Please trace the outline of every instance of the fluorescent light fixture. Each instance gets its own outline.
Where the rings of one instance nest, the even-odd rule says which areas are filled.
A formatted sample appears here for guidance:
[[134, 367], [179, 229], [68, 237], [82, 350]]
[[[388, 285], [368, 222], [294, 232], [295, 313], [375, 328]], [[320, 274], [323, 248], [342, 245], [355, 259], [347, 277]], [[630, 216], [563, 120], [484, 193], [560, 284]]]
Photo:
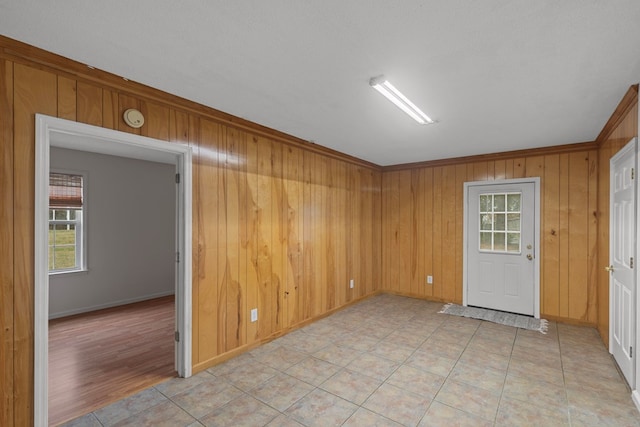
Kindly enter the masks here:
[[436, 122], [430, 118], [403, 94], [399, 91], [388, 81], [382, 75], [377, 77], [371, 78], [369, 84], [391, 102], [416, 121], [421, 124], [431, 124]]

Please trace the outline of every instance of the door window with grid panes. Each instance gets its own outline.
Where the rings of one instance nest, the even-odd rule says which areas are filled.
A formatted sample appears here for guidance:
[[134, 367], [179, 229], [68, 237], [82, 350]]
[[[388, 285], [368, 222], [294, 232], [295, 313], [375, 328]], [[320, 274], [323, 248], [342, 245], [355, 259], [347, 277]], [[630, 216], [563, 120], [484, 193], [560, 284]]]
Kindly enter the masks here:
[[479, 229], [480, 237], [479, 241], [480, 247], [480, 251], [487, 252], [516, 253], [521, 253], [521, 193], [489, 193], [491, 194], [480, 194], [479, 213], [479, 217], [480, 225]]

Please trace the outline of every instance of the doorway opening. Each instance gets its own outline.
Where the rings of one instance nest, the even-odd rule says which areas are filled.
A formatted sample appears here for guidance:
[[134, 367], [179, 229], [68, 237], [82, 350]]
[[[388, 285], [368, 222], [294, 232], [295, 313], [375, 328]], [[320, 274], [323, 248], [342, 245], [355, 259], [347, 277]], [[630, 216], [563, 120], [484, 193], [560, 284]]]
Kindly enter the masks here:
[[189, 377], [191, 373], [191, 177], [192, 158], [191, 149], [186, 145], [166, 142], [108, 129], [36, 114], [35, 170], [35, 236], [34, 343], [34, 420], [36, 425], [48, 425], [48, 332], [49, 310], [49, 274], [48, 256], [50, 147], [56, 147], [175, 165], [177, 190], [176, 207], [175, 326], [175, 369], [180, 377]]

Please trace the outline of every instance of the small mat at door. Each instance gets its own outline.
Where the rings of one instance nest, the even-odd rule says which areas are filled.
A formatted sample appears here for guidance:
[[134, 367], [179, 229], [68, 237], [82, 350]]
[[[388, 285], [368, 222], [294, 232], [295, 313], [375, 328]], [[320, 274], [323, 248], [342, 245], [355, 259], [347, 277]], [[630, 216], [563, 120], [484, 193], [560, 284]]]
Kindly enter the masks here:
[[483, 320], [504, 325], [516, 327], [524, 329], [538, 331], [546, 335], [548, 328], [548, 321], [544, 319], [536, 319], [532, 317], [511, 313], [481, 308], [465, 306], [450, 303], [445, 305], [439, 313], [472, 318]]

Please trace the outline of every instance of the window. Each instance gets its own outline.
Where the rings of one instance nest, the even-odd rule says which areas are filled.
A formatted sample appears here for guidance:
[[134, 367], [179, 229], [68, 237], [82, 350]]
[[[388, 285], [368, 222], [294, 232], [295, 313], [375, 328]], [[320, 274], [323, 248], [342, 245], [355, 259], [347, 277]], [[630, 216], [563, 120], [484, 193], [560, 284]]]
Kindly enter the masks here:
[[480, 194], [480, 210], [479, 214], [480, 226], [480, 250], [486, 252], [520, 253], [521, 247], [521, 193], [491, 193], [491, 194]]
[[51, 172], [49, 179], [49, 250], [48, 261], [50, 273], [55, 273], [84, 270], [83, 238], [84, 184], [85, 178], [80, 174], [75, 174]]

